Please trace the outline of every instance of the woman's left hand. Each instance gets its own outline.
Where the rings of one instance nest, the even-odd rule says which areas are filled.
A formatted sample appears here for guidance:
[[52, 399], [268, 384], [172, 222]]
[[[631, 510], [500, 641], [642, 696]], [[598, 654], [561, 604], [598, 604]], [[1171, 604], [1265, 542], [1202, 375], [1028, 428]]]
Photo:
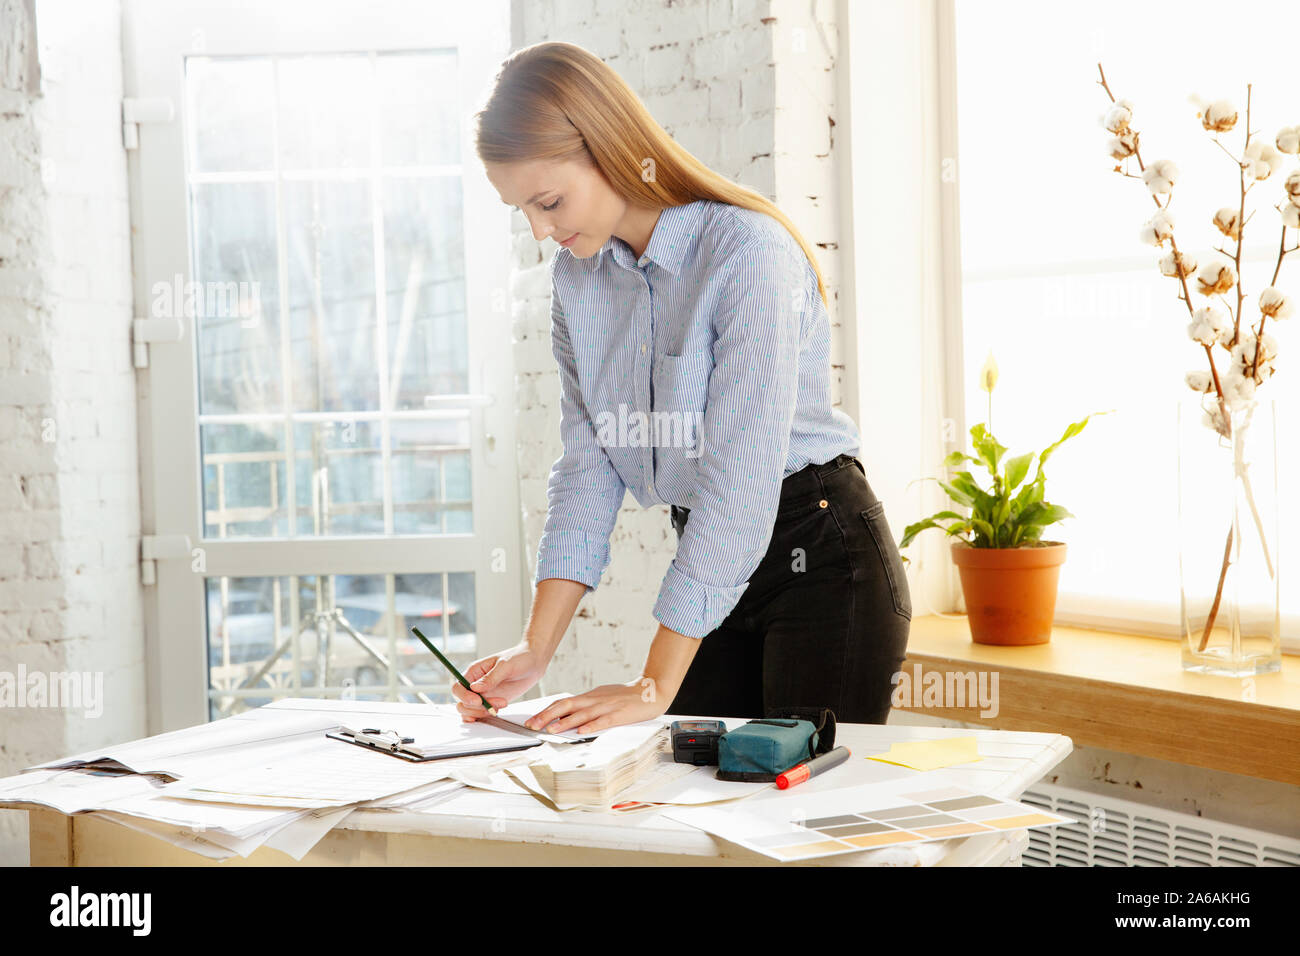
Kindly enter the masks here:
[[672, 701], [659, 695], [653, 678], [641, 677], [624, 684], [602, 685], [583, 694], [558, 700], [525, 721], [526, 726], [536, 730], [558, 733], [571, 730], [578, 733], [590, 733], [602, 731], [611, 727], [648, 720], [663, 715]]

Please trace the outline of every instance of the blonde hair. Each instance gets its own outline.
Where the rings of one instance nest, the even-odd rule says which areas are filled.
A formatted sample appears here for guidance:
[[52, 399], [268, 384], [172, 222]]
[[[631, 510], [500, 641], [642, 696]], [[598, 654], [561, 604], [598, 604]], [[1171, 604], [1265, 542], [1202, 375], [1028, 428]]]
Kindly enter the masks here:
[[[631, 205], [653, 208], [681, 205], [702, 199], [725, 203], [770, 215], [779, 221], [799, 244], [813, 268], [822, 300], [829, 307], [823, 277], [813, 250], [788, 217], [762, 195], [715, 173], [684, 149], [656, 121], [624, 80], [599, 58], [576, 44], [555, 41], [539, 43], [517, 50], [503, 61], [485, 105], [476, 114], [476, 152], [483, 163], [509, 163], [527, 161], [578, 161], [596, 165], [615, 192]], [[645, 161], [653, 162], [653, 177], [643, 178]]]

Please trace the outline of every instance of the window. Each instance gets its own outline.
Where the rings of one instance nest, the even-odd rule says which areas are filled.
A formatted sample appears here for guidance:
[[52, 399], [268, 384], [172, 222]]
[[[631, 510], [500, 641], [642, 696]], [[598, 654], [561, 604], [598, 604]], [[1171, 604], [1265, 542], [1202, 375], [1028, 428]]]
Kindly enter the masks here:
[[182, 343], [150, 346], [146, 379], [148, 426], [142, 429], [152, 534], [169, 545], [158, 549], [150, 729], [157, 732], [235, 713], [282, 696], [345, 696], [387, 700], [448, 699], [449, 675], [408, 631], [413, 623], [459, 665], [511, 643], [523, 625], [518, 577], [498, 572], [520, 568], [512, 429], [511, 388], [507, 314], [493, 302], [507, 283], [511, 225], [472, 150], [471, 113], [508, 47], [507, 6], [493, 1], [468, 10], [382, 0], [359, 22], [352, 3], [287, 3], [272, 23], [249, 9], [234, 17], [222, 4], [136, 1], [125, 8], [128, 96], [171, 101], [175, 121], [142, 124], [131, 158], [136, 296], [154, 316], [181, 320]]
[[[992, 429], [1012, 453], [1041, 449], [1058, 439], [1068, 423], [1113, 407], [1060, 449], [1048, 466], [1048, 497], [1076, 514], [1044, 535], [1067, 540], [1071, 549], [1060, 578], [1059, 618], [1177, 627], [1179, 611], [1176, 403], [1187, 393], [1184, 371], [1206, 367], [1204, 353], [1186, 337], [1187, 311], [1155, 263], [1166, 251], [1140, 243], [1137, 231], [1156, 209], [1143, 182], [1118, 176], [1105, 148], [1109, 135], [1099, 122], [1110, 101], [1097, 82], [1099, 60], [1115, 97], [1133, 100], [1144, 162], [1170, 158], [1182, 169], [1172, 202], [1180, 248], [1203, 257], [1223, 240], [1210, 221], [1217, 208], [1239, 203], [1237, 168], [1201, 126], [1188, 94], [1236, 102], [1241, 116], [1236, 129], [1219, 136], [1228, 149], [1240, 152], [1245, 124], [1246, 83], [1252, 83], [1251, 128], [1271, 144], [1278, 129], [1300, 122], [1292, 62], [1300, 8], [1273, 2], [1136, 4], [1105, 0], [1084, 5], [1044, 4], [1027, 0], [955, 3], [965, 395], [968, 424], [986, 421], [988, 396], [978, 388], [978, 371], [991, 349], [1001, 372], [993, 398]], [[1243, 266], [1247, 294], [1256, 295], [1271, 280], [1281, 226], [1273, 206], [1296, 159], [1287, 156], [1284, 168], [1249, 193], [1246, 208], [1259, 210], [1248, 226]], [[1259, 395], [1278, 400], [1279, 488], [1296, 473], [1295, 410], [1300, 379], [1285, 359], [1298, 346], [1292, 326], [1276, 330], [1283, 366]], [[1279, 494], [1281, 551], [1300, 536], [1300, 515], [1288, 496]], [[1300, 632], [1300, 592], [1282, 587], [1283, 635]], [[1285, 259], [1277, 285], [1300, 295], [1300, 253]]]

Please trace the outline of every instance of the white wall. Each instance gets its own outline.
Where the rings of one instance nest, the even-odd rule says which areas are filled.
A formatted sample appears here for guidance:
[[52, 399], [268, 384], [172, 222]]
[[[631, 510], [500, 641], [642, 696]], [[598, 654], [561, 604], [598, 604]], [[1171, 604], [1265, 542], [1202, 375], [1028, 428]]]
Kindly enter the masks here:
[[[102, 674], [102, 716], [90, 719], [82, 709], [16, 707], [1, 712], [0, 775], [100, 744], [144, 735], [143, 637], [138, 563], [139, 505], [134, 376], [128, 339], [132, 315], [126, 173], [120, 126], [121, 72], [119, 5], [109, 0], [40, 0], [36, 7], [39, 77], [27, 55], [33, 38], [30, 8], [19, 0], [0, 0], [0, 338], [0, 672], [86, 672]], [[0, 863], [24, 863], [27, 858], [25, 813], [0, 810]]]

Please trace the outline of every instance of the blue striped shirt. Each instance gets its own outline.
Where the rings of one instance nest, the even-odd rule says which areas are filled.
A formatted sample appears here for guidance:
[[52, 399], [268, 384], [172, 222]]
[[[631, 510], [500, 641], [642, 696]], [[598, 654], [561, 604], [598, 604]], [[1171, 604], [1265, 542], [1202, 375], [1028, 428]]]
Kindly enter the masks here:
[[665, 503], [692, 509], [652, 611], [660, 624], [697, 639], [715, 629], [736, 605], [769, 546], [784, 478], [808, 465], [859, 452], [859, 431], [850, 417], [830, 404], [829, 321], [812, 266], [792, 235], [772, 216], [719, 202], [701, 200], [663, 209], [640, 261], [624, 241], [612, 236], [596, 254], [583, 260], [561, 246], [551, 260], [551, 345], [560, 369], [562, 453], [548, 475], [548, 511], [538, 549], [535, 579], [566, 578], [596, 588], [609, 560], [609, 540], [627, 488], [643, 507]]

